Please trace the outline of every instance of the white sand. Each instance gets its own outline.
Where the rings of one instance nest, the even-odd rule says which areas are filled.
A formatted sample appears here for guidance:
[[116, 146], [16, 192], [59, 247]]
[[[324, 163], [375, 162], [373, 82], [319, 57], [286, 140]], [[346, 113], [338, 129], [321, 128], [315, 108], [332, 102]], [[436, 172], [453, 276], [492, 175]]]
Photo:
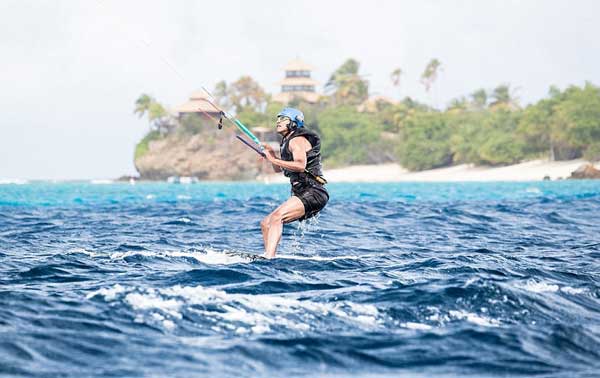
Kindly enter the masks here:
[[[325, 170], [324, 174], [329, 182], [398, 182], [402, 181], [421, 182], [484, 181], [536, 181], [541, 180], [548, 175], [552, 180], [568, 178], [575, 169], [587, 162], [580, 159], [567, 161], [561, 161], [535, 160], [513, 165], [501, 167], [483, 167], [466, 164], [417, 172], [410, 172], [397, 164], [367, 165], [352, 166], [338, 169]], [[281, 174], [273, 174], [262, 177], [265, 182], [285, 182], [289, 181]]]

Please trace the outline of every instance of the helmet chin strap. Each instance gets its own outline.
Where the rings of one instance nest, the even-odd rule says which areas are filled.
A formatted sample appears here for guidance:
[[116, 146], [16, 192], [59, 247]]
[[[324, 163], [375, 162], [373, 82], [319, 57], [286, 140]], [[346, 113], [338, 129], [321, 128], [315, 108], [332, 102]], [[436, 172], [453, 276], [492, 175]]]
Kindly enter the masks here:
[[297, 129], [297, 125], [296, 122], [292, 121], [290, 121], [286, 126], [288, 133], [289, 133]]

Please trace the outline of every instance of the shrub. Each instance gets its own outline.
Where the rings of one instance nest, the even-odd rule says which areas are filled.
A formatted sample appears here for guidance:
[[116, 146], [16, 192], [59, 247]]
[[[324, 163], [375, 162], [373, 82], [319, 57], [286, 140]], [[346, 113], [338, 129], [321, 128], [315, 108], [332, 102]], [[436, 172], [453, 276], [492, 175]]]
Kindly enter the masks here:
[[435, 168], [448, 165], [452, 163], [452, 153], [450, 149], [450, 139], [451, 131], [442, 113], [420, 113], [408, 119], [402, 131], [402, 140], [399, 150], [399, 156], [401, 164], [405, 167], [411, 170], [421, 170]]
[[161, 136], [159, 132], [155, 130], [151, 131], [147, 134], [145, 136], [136, 146], [134, 155], [135, 159], [139, 159], [140, 158], [148, 152], [149, 148], [149, 144], [152, 140], [156, 140], [161, 138]]

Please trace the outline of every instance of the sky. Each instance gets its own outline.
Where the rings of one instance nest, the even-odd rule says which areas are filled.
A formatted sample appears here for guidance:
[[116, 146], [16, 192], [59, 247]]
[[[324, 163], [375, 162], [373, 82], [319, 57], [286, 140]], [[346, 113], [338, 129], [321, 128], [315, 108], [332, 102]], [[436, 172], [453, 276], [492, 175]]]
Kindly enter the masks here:
[[[323, 83], [349, 57], [361, 62], [360, 72], [369, 80], [371, 94], [397, 98], [409, 96], [442, 108], [453, 98], [466, 95], [481, 87], [489, 90], [508, 82], [524, 105], [545, 97], [550, 86], [582, 85], [586, 80], [600, 86], [600, 25], [595, 18], [600, 12], [600, 1], [505, 0], [323, 1], [227, 1], [134, 1], [92, 0], [88, 1], [0, 0], [0, 179], [72, 179], [111, 178], [134, 173], [133, 156], [135, 145], [149, 129], [148, 122], [133, 115], [134, 101], [145, 92], [169, 107], [177, 106], [202, 86], [209, 88], [222, 79], [231, 82], [243, 75], [250, 75], [270, 93], [277, 93], [285, 64], [297, 57], [316, 67], [312, 77]], [[418, 79], [428, 61], [435, 57], [442, 62], [442, 72], [430, 93], [426, 93]], [[404, 72], [399, 89], [392, 85], [389, 74], [397, 67]]]

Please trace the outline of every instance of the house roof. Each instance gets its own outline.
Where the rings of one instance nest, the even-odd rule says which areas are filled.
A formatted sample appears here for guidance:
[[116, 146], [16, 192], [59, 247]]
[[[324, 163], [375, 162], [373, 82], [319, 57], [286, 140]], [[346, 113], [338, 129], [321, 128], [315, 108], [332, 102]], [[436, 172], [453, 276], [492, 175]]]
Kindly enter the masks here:
[[179, 113], [193, 113], [197, 112], [216, 113], [220, 113], [220, 110], [212, 105], [207, 101], [208, 97], [207, 94], [202, 91], [197, 91], [190, 94], [190, 99], [186, 102], [174, 108], [175, 111]]
[[304, 62], [297, 58], [288, 63], [283, 70], [288, 71], [300, 71], [304, 70], [306, 71], [310, 71], [314, 70], [314, 67]]
[[203, 91], [195, 91], [190, 95], [190, 99], [193, 100], [199, 100], [210, 99], [210, 97]]
[[220, 111], [212, 105], [204, 100], [190, 100], [174, 108], [174, 110], [179, 113], [194, 113], [198, 112], [215, 113], [220, 113]]

